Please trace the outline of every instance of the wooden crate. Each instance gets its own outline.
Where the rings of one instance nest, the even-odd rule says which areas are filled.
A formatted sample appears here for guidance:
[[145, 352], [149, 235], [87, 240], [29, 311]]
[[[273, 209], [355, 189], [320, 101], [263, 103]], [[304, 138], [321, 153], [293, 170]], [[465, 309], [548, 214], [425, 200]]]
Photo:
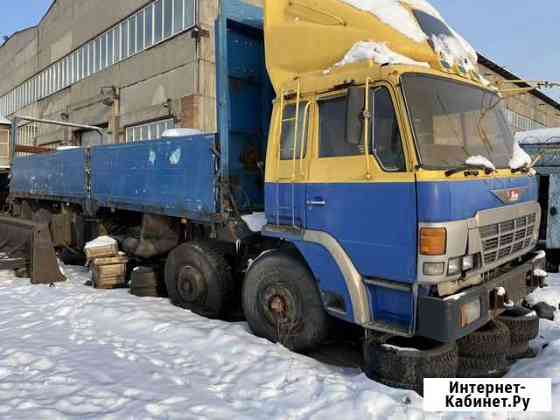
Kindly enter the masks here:
[[118, 253], [118, 246], [115, 242], [115, 244], [110, 244], [99, 246], [88, 248], [85, 249], [86, 255], [89, 260], [92, 260], [98, 258], [115, 257]]
[[93, 279], [93, 283], [95, 288], [100, 289], [113, 289], [120, 288], [124, 287], [126, 278], [125, 279], [125, 275], [113, 276], [97, 277], [94, 272]]
[[106, 277], [125, 276], [127, 271], [125, 262], [124, 264], [118, 264], [100, 265], [94, 264], [93, 268], [98, 279], [99, 278]]
[[92, 260], [96, 258], [113, 257], [118, 256], [119, 254], [118, 244], [117, 241], [110, 237], [106, 236], [101, 236], [91, 241], [86, 244], [84, 249], [88, 260]]
[[123, 254], [113, 257], [105, 257], [95, 258], [93, 262], [94, 265], [99, 266], [110, 265], [123, 264], [127, 264], [129, 260], [127, 256]]

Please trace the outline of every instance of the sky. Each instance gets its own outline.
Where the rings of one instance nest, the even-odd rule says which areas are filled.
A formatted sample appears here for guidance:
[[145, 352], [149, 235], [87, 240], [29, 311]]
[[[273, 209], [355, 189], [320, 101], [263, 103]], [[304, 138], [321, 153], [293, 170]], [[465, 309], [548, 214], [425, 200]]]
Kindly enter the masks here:
[[[494, 61], [520, 77], [531, 80], [553, 80], [560, 81], [560, 1], [556, 0], [429, 0], [433, 5], [438, 8], [450, 25], [463, 35], [478, 50]], [[51, 4], [51, 0], [4, 0], [0, 17], [0, 36], [8, 35], [37, 23]], [[560, 90], [544, 92], [560, 100]]]

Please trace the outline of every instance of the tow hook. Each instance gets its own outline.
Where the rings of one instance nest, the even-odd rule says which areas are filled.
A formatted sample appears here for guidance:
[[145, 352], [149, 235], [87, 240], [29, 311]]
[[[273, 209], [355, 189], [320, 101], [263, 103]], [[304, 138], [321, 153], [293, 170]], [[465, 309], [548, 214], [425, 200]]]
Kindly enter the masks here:
[[506, 289], [503, 287], [497, 287], [492, 290], [490, 294], [490, 306], [491, 310], [498, 310], [511, 308], [514, 306], [514, 302], [508, 297]]

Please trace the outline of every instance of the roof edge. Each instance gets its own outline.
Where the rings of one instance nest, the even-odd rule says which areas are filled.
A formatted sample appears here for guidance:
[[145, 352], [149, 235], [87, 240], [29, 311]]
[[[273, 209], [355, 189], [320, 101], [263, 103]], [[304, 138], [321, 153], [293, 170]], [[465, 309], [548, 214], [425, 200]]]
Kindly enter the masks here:
[[[496, 72], [498, 74], [508, 80], [520, 80], [522, 79], [503, 67], [499, 65], [484, 55], [479, 52], [479, 64], [481, 64]], [[560, 103], [555, 100], [549, 96], [537, 89], [535, 89], [527, 93], [537, 97], [544, 102], [560, 111]], [[520, 82], [515, 84], [520, 87], [533, 87], [525, 82]]]

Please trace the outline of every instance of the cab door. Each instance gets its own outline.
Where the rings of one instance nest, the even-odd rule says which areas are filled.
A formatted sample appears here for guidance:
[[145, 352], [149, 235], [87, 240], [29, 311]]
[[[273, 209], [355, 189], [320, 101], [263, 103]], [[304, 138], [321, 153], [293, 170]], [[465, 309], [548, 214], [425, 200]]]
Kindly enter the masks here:
[[276, 144], [276, 151], [273, 166], [269, 172], [273, 175], [267, 181], [267, 218], [271, 224], [282, 226], [287, 226], [300, 229], [305, 226], [305, 214], [306, 182], [308, 178], [309, 163], [308, 140], [311, 127], [311, 119], [313, 106], [311, 102], [300, 99], [299, 94], [294, 98], [288, 99], [284, 97], [280, 100], [276, 116], [277, 120], [275, 135], [279, 138]]
[[383, 279], [412, 284], [416, 279], [417, 233], [416, 192], [414, 175], [407, 161], [402, 133], [403, 122], [399, 116], [394, 94], [390, 86], [382, 84], [371, 88], [369, 99], [370, 118], [368, 143], [347, 137], [346, 118], [347, 104], [346, 91], [320, 98], [317, 102], [317, 126], [312, 159], [310, 163], [309, 181], [306, 193], [306, 229], [327, 232], [341, 244], [360, 273], [365, 277]]

